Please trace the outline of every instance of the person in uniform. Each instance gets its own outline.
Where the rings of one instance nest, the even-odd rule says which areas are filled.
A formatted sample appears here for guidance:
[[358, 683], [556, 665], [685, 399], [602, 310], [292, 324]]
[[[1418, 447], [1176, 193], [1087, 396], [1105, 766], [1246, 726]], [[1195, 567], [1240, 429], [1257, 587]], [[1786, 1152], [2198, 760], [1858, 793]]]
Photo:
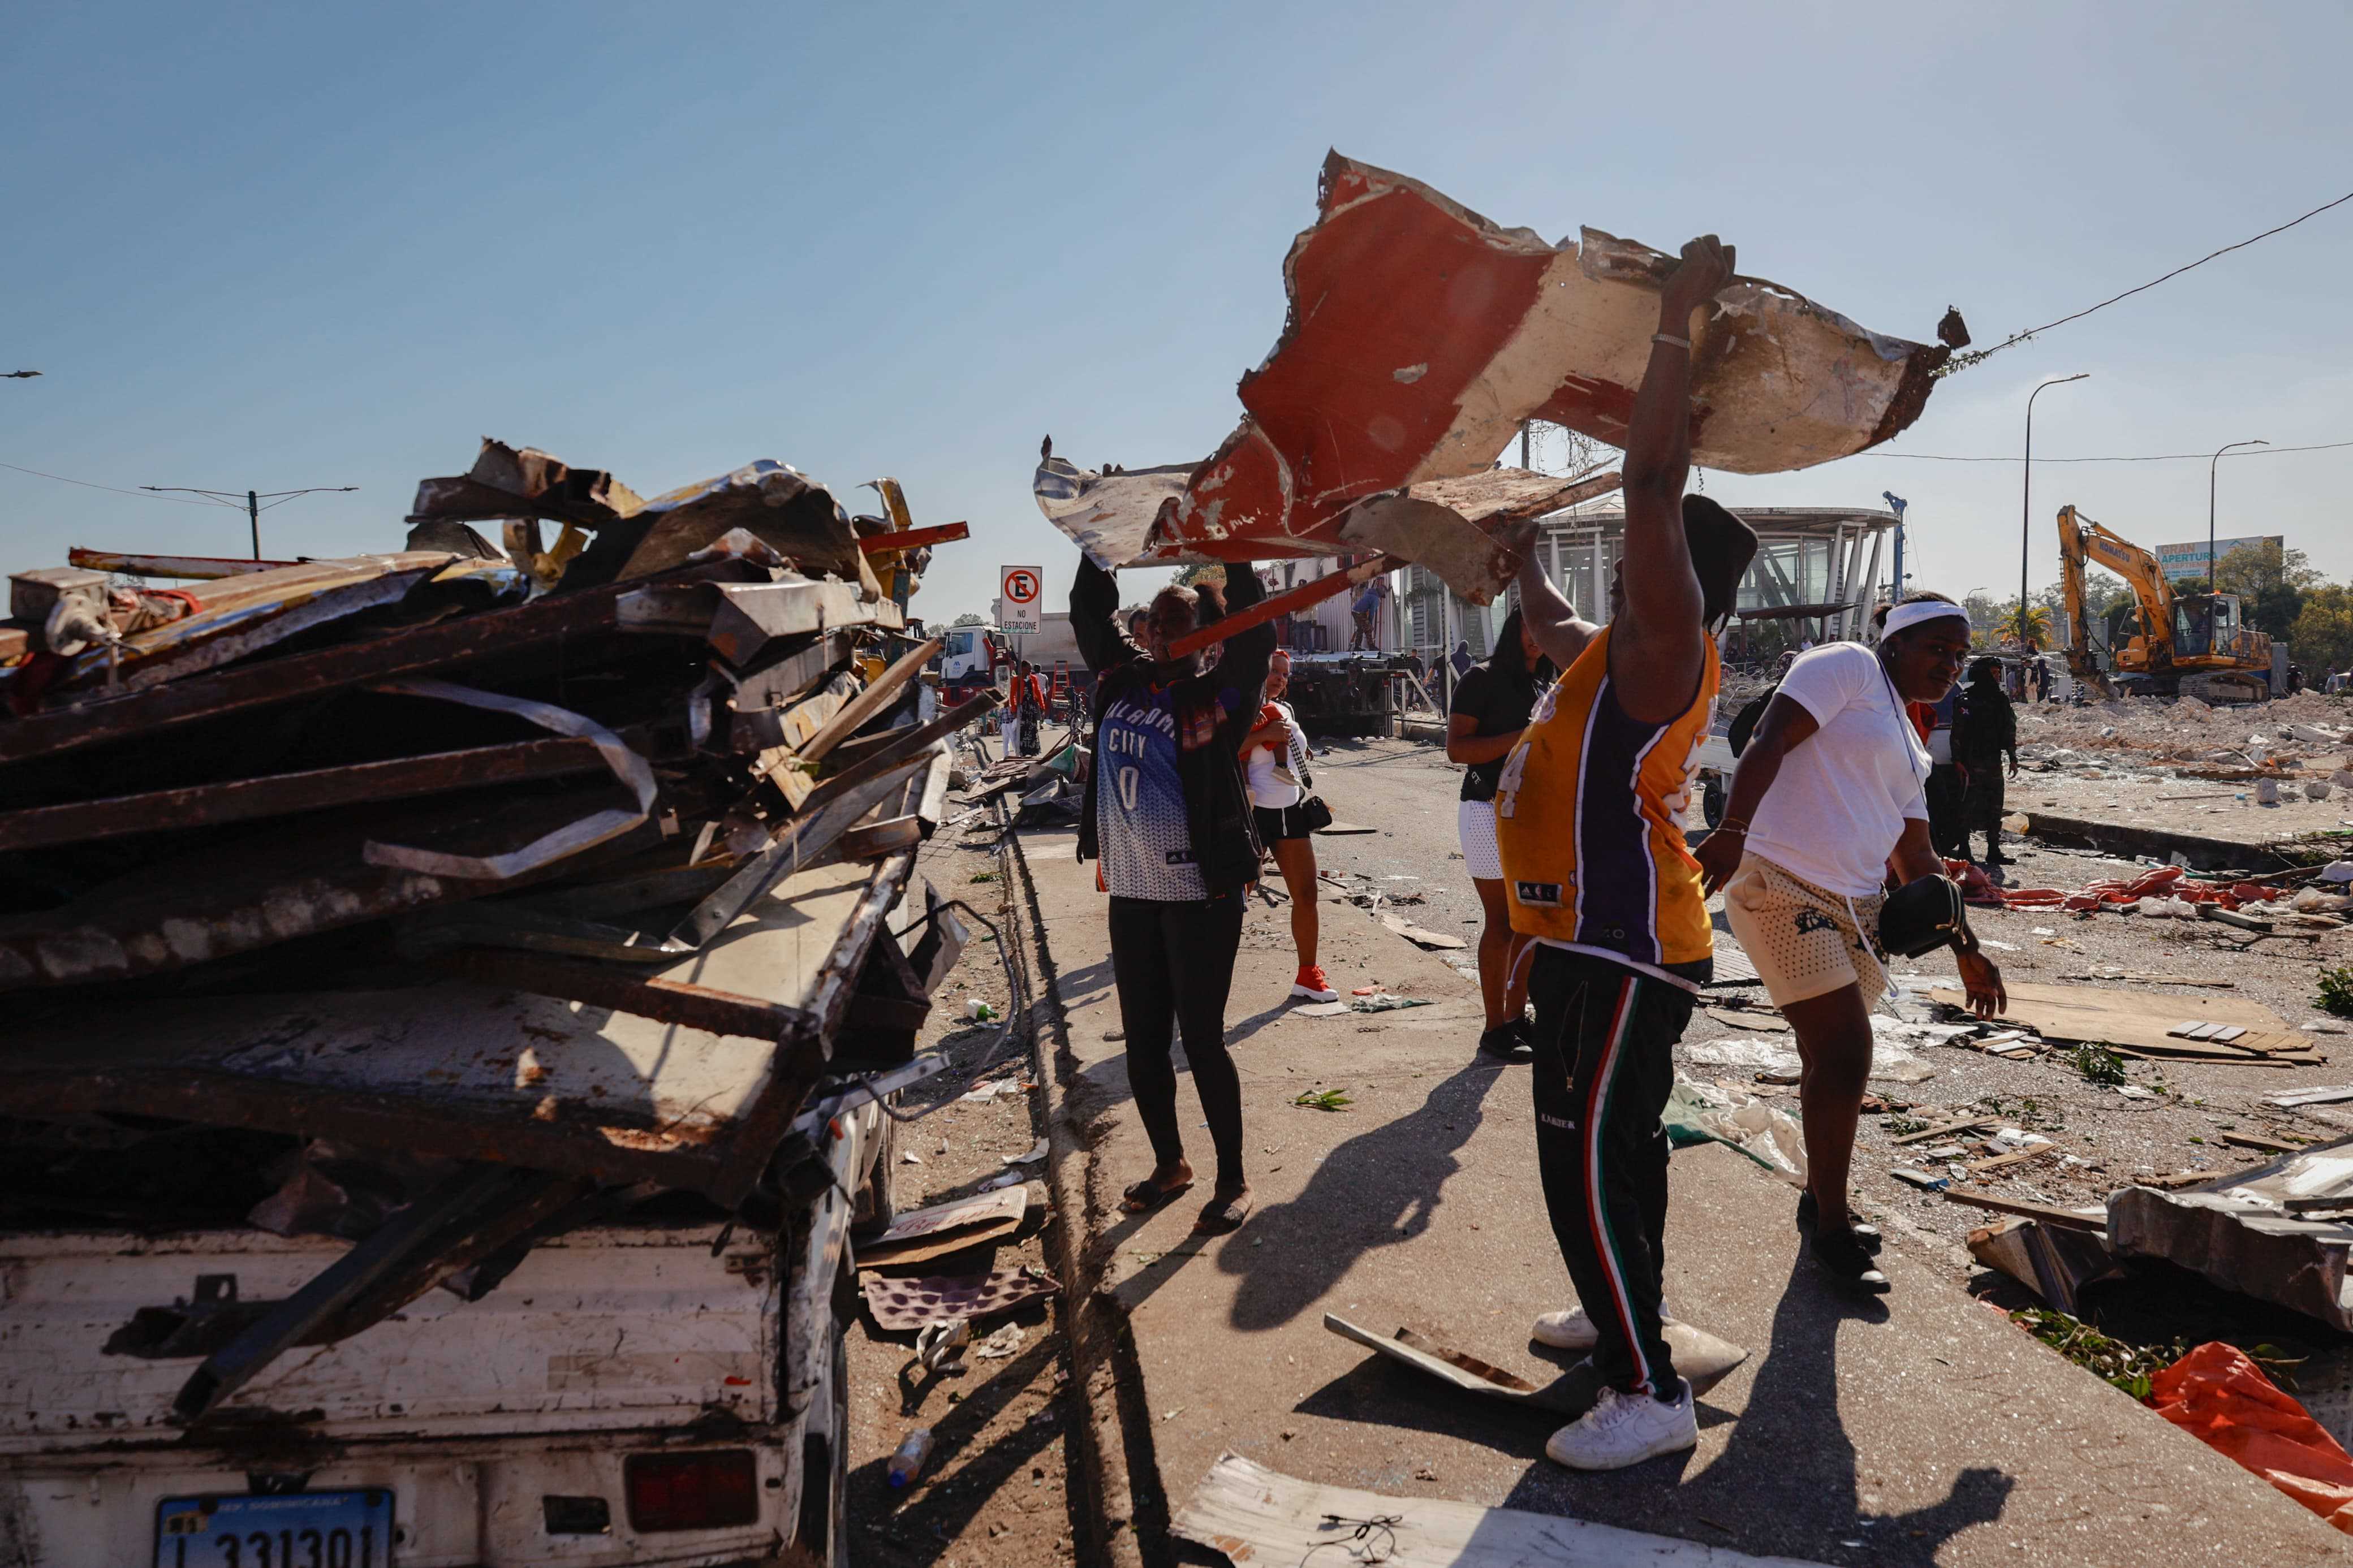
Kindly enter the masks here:
[[1565, 672], [1537, 703], [1496, 782], [1495, 823], [1503, 880], [1535, 1011], [1531, 1042], [1538, 1167], [1549, 1218], [1581, 1305], [1538, 1318], [1535, 1337], [1556, 1347], [1589, 1346], [1602, 1389], [1594, 1408], [1548, 1439], [1547, 1457], [1571, 1468], [1613, 1469], [1696, 1445], [1692, 1388], [1675, 1371], [1662, 1329], [1662, 1291], [1668, 1143], [1660, 1121], [1674, 1078], [1672, 1054], [1712, 967], [1712, 927], [1682, 826], [1699, 746], [1707, 737], [1720, 673], [1716, 641], [1758, 542], [1753, 530], [1704, 496], [1687, 496], [1693, 322], [1733, 277], [1734, 250], [1708, 236], [1690, 242], [1662, 290], [1660, 322], [1629, 425], [1624, 459], [1624, 553], [1611, 579], [1607, 628], [1579, 618], [1527, 549], [1519, 564], [1523, 619], [1538, 648]]

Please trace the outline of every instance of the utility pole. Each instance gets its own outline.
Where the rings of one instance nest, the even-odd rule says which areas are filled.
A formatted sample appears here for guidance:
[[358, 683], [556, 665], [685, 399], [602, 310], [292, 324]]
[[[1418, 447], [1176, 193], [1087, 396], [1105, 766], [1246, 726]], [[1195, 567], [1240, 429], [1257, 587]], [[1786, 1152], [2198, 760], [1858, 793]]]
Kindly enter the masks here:
[[[268, 500], [272, 507], [303, 495], [314, 493], [348, 493], [355, 491], [358, 487], [313, 487], [280, 492], [259, 492], [249, 489], [242, 493], [241, 509], [248, 512], [251, 535], [252, 559], [262, 560], [259, 531], [259, 513], [267, 509], [259, 503]], [[178, 487], [141, 486], [142, 489], [160, 493], [184, 493], [196, 495], [217, 504], [233, 507], [239, 507], [239, 492]]]
[[2210, 517], [2207, 585], [2209, 595], [2220, 593], [2216, 557], [2215, 521], [2215, 472], [2221, 456], [2231, 450], [2244, 447], [2267, 446], [2269, 442], [2262, 440], [2249, 440], [2230, 444], [2219, 449], [2210, 460]]

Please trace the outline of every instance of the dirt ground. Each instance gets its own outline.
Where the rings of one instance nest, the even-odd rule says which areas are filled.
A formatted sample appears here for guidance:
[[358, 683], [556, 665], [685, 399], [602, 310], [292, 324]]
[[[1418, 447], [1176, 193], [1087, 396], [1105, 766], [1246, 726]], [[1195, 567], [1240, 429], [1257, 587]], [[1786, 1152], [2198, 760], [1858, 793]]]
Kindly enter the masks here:
[[[979, 1323], [959, 1370], [927, 1375], [914, 1361], [912, 1334], [881, 1332], [865, 1310], [849, 1331], [851, 1561], [868, 1568], [1028, 1568], [1073, 1561], [1074, 1527], [1066, 1447], [1068, 1355], [1051, 1300]], [[1018, 1030], [992, 1058], [999, 1027], [968, 1020], [969, 1003], [982, 999], [1001, 1018], [1011, 1002], [1007, 976], [989, 935], [973, 921], [974, 939], [939, 994], [918, 1048], [944, 1048], [952, 1066], [905, 1094], [902, 1110], [931, 1113], [899, 1128], [891, 1158], [894, 1197], [901, 1212], [970, 1195], [1013, 1170], [1027, 1177], [1030, 1211], [1013, 1238], [891, 1272], [913, 1275], [969, 1275], [1035, 1266], [1051, 1270], [1045, 1227], [1050, 1221], [1042, 1161], [1014, 1163], [1036, 1146], [1043, 1127], [1033, 1122], [1033, 1043]], [[945, 899], [963, 899], [1009, 934], [999, 858], [987, 848], [996, 832], [978, 818], [962, 829], [945, 829], [924, 849], [917, 868]], [[887, 1460], [910, 1430], [933, 1428], [934, 1452], [915, 1485], [898, 1492], [886, 1483]], [[977, 1343], [1009, 1321], [1020, 1329], [1020, 1346], [1004, 1358], [981, 1358]], [[976, 1081], [1014, 1083], [1015, 1091], [980, 1102], [963, 1100]]]

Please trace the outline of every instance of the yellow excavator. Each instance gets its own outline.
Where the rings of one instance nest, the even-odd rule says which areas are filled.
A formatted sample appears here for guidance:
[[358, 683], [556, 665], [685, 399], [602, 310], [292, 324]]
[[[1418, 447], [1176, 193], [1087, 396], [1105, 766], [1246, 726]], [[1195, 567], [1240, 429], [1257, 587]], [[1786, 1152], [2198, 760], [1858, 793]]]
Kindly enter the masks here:
[[[2066, 655], [2072, 675], [2105, 697], [2122, 691], [2157, 695], [2189, 694], [2215, 703], [2262, 700], [2270, 694], [2273, 658], [2271, 637], [2244, 627], [2239, 595], [2225, 593], [2175, 594], [2155, 554], [2079, 513], [2073, 504], [2062, 508], [2057, 518], [2063, 590], [2071, 633]], [[2137, 599], [2113, 638], [2114, 681], [2100, 670], [2094, 654], [2085, 598], [2084, 564], [2087, 558], [2125, 579]]]

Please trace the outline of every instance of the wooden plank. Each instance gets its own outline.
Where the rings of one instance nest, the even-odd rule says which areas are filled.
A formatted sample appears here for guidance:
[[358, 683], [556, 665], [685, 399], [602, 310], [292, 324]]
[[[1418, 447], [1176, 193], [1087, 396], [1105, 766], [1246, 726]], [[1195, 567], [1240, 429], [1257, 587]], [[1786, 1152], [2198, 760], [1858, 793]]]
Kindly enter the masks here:
[[2055, 1142], [2022, 1149], [1967, 1163], [1966, 1167], [1972, 1175], [1979, 1175], [2056, 1155], [2060, 1152]]
[[1945, 1191], [1947, 1202], [1997, 1213], [2037, 1219], [2053, 1225], [2085, 1230], [2104, 1231], [2106, 1227], [2105, 1215], [2092, 1216], [2052, 1205], [1954, 1188]]
[[0, 813], [0, 851], [248, 820], [520, 781], [603, 771], [607, 765], [593, 742], [572, 738], [551, 738], [132, 795]]
[[2288, 1154], [2301, 1152], [2307, 1145], [2245, 1133], [2232, 1132], [2222, 1134], [2222, 1142], [2228, 1145], [2274, 1154]]
[[[2243, 997], [2137, 993], [2079, 985], [2055, 985], [2022, 982], [2007, 987], [2010, 1000], [2003, 1019], [2032, 1027], [2046, 1039], [2073, 1043], [2100, 1043], [2127, 1047], [2172, 1058], [2189, 1050], [2216, 1054], [2216, 1059], [2262, 1060], [2262, 1054], [2169, 1038], [2168, 1032], [2187, 1020], [2240, 1025], [2266, 1036], [2293, 1034], [2285, 1020], [2267, 1007]], [[1966, 995], [1957, 988], [1938, 987], [1928, 993], [1933, 1000], [1957, 1007], [1966, 1006]]]
[[291, 561], [155, 554], [108, 552], [76, 546], [68, 550], [69, 563], [77, 567], [144, 577], [161, 577], [180, 580], [209, 581], [297, 565]]
[[1965, 1132], [1998, 1125], [1998, 1119], [1991, 1117], [1978, 1117], [1930, 1127], [1894, 1138], [1892, 1142], [1895, 1146], [1927, 1142]]
[[811, 1020], [799, 1009], [761, 998], [589, 962], [511, 949], [472, 948], [454, 951], [436, 958], [438, 965], [470, 980], [576, 1001], [715, 1034], [776, 1042], [810, 1031]]
[[944, 639], [933, 638], [914, 648], [882, 672], [799, 748], [802, 759], [811, 764], [822, 759], [833, 747], [882, 710], [906, 683], [944, 647]]

